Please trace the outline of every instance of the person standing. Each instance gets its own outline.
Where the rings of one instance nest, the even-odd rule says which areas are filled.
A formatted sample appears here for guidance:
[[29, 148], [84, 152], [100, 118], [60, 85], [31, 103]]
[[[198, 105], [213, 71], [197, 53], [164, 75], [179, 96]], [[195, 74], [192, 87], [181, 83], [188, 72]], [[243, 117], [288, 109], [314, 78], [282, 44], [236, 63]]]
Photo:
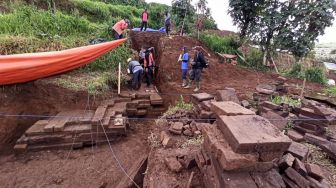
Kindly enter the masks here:
[[182, 79], [182, 87], [186, 87], [187, 85], [187, 76], [189, 64], [189, 55], [187, 49], [187, 47], [183, 47], [182, 52], [182, 53], [179, 58], [178, 62], [181, 62]]
[[165, 15], [165, 28], [167, 36], [169, 36], [169, 33], [171, 25], [171, 16], [169, 12], [167, 11]]
[[202, 69], [207, 67], [207, 63], [202, 52], [201, 51], [202, 48], [200, 47], [195, 47], [194, 49], [196, 50], [195, 53], [193, 61], [191, 64], [192, 65], [192, 69], [190, 73], [190, 76], [188, 85], [185, 87], [183, 88], [187, 89], [192, 87], [192, 82], [195, 81], [196, 83], [196, 88], [192, 91], [197, 92], [199, 91], [201, 87], [200, 85]]
[[128, 19], [123, 19], [121, 20], [115, 24], [112, 28], [114, 33], [114, 37], [116, 40], [124, 38], [123, 37], [123, 33], [128, 27], [128, 26], [130, 23]]
[[146, 50], [144, 47], [141, 47], [139, 54], [139, 64], [140, 62], [141, 66], [144, 66], [144, 62], [145, 58]]
[[127, 61], [128, 65], [128, 73], [132, 75], [131, 84], [132, 89], [138, 90], [140, 88], [141, 84], [142, 77], [143, 71], [143, 69], [139, 62], [131, 59], [130, 57]]
[[152, 47], [148, 49], [145, 54], [144, 65], [146, 79], [147, 87], [149, 87], [152, 83], [153, 85], [154, 70], [155, 66], [155, 62], [153, 56], [154, 48]]
[[149, 15], [147, 11], [147, 8], [145, 8], [144, 12], [143, 12], [141, 17], [142, 21], [141, 26], [141, 30], [139, 31], [143, 31], [144, 26], [145, 27], [144, 31], [148, 30], [147, 29], [148, 23]]

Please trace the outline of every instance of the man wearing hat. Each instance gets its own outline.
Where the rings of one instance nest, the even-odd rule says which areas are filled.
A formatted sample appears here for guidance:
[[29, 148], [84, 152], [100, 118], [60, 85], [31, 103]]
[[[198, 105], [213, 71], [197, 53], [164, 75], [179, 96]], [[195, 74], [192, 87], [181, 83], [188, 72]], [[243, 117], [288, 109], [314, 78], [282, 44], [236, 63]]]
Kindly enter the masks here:
[[123, 37], [123, 33], [128, 27], [128, 26], [130, 23], [128, 19], [123, 19], [121, 20], [115, 24], [112, 28], [114, 32], [114, 37], [116, 40], [124, 38]]
[[140, 88], [141, 84], [141, 80], [143, 72], [143, 69], [139, 62], [131, 59], [130, 57], [127, 61], [128, 65], [128, 73], [132, 75], [131, 83], [132, 89], [134, 89], [136, 90]]

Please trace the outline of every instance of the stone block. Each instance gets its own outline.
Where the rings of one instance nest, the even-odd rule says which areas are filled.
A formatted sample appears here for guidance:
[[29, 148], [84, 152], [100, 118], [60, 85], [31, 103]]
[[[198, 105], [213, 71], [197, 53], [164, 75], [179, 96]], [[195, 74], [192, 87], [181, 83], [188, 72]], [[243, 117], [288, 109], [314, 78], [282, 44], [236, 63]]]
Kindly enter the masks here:
[[229, 145], [225, 139], [224, 136], [216, 126], [209, 126], [203, 128], [204, 140], [203, 147], [206, 152], [208, 154], [213, 156], [215, 160], [217, 160], [223, 170], [229, 171], [243, 169], [255, 166], [258, 160], [258, 155], [256, 154], [239, 154], [234, 152]]
[[282, 152], [287, 150], [291, 142], [289, 138], [282, 133], [281, 131], [264, 118], [256, 115], [243, 115], [239, 116], [220, 116], [218, 122], [218, 126], [224, 135], [226, 139], [232, 148], [234, 152], [240, 153], [267, 152]]
[[267, 110], [269, 111], [262, 112], [261, 115], [263, 117], [270, 121], [271, 123], [277, 127], [280, 131], [284, 130], [288, 123], [288, 120], [277, 113], [273, 112], [275, 111]]
[[263, 84], [259, 84], [256, 88], [256, 89], [259, 93], [264, 94], [270, 95], [274, 93], [276, 91], [276, 87], [273, 85]]
[[103, 119], [103, 117], [104, 117], [108, 106], [106, 105], [103, 105], [99, 106], [96, 110], [94, 116], [93, 114], [92, 123], [94, 125], [100, 125], [100, 123]]
[[258, 187], [259, 188], [286, 188], [286, 186], [280, 174], [274, 169], [264, 173], [257, 173], [255, 172], [251, 173], [251, 176]]
[[304, 163], [300, 161], [300, 160], [296, 158], [294, 161], [294, 163], [293, 168], [299, 173], [303, 176], [306, 177], [307, 175], [307, 171]]
[[230, 89], [226, 89], [224, 90], [217, 90], [216, 93], [216, 98], [215, 96], [216, 101], [231, 101], [235, 103], [240, 105], [240, 102], [236, 94], [235, 90]]
[[290, 179], [285, 175], [283, 175], [282, 178], [288, 188], [301, 188], [297, 185]]
[[298, 185], [299, 187], [306, 188], [310, 187], [310, 182], [306, 179], [300, 174], [292, 168], [290, 167], [285, 170], [285, 173], [289, 179], [290, 179]]
[[252, 111], [243, 107], [238, 104], [231, 101], [226, 101], [224, 102], [212, 102], [211, 105], [211, 109], [215, 114], [219, 116], [222, 115], [232, 116], [243, 115], [254, 115], [256, 114]]
[[183, 133], [185, 136], [192, 137], [193, 135], [192, 131], [189, 129], [187, 129], [183, 131]]
[[178, 134], [178, 135], [182, 134], [183, 128], [183, 123], [179, 122], [174, 122], [176, 123], [173, 123], [169, 129], [169, 131], [173, 133], [174, 134]]
[[287, 155], [282, 156], [282, 157], [279, 162], [279, 167], [281, 170], [285, 170], [289, 167], [292, 167], [295, 160], [295, 157], [289, 153], [285, 154]]
[[275, 161], [281, 160], [279, 159], [283, 156], [283, 152], [260, 152], [259, 155], [259, 160], [263, 162], [267, 162], [277, 160]]
[[192, 94], [192, 98], [199, 102], [201, 102], [214, 99], [214, 96], [210, 94], [206, 93], [198, 93], [196, 94]]
[[250, 108], [250, 104], [247, 100], [243, 100], [241, 103], [241, 105], [245, 108]]
[[324, 175], [322, 169], [320, 168], [321, 167], [315, 164], [306, 163], [305, 165], [308, 175], [319, 181], [322, 181], [320, 180], [324, 179]]
[[33, 136], [38, 135], [45, 134], [44, 129], [44, 128], [49, 122], [49, 120], [40, 120], [36, 122], [25, 132], [26, 137], [27, 136]]
[[203, 101], [200, 103], [201, 109], [205, 110], [206, 111], [210, 111], [211, 109], [211, 102], [213, 102], [213, 100], [206, 100], [208, 101]]
[[200, 167], [198, 168], [202, 170], [203, 168], [206, 164], [206, 162], [202, 153], [200, 152], [199, 151], [196, 155], [195, 160], [197, 164], [197, 166]]
[[183, 168], [183, 167], [178, 160], [174, 157], [166, 157], [164, 161], [168, 168], [172, 171], [177, 173], [181, 171]]
[[276, 104], [269, 101], [265, 101], [261, 103], [261, 106], [272, 110], [280, 110], [281, 108], [281, 106]]
[[296, 142], [292, 142], [292, 143], [288, 149], [287, 152], [292, 154], [295, 157], [304, 162], [305, 161], [306, 161], [309, 151], [308, 147], [302, 144]]
[[288, 137], [292, 139], [292, 140], [296, 142], [300, 142], [304, 141], [304, 136], [298, 132], [294, 130], [288, 130], [287, 135]]
[[26, 152], [28, 147], [28, 144], [17, 144], [14, 146], [14, 150], [15, 154], [21, 154]]
[[256, 184], [248, 172], [225, 172], [225, 170], [222, 174], [222, 179], [224, 182], [224, 186], [222, 187], [229, 188], [257, 188], [257, 186]]

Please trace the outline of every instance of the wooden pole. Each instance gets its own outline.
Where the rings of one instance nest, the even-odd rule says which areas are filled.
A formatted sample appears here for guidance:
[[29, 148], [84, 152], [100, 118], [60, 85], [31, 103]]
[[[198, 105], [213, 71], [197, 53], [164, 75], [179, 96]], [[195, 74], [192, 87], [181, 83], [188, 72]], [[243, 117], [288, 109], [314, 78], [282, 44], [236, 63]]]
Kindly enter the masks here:
[[120, 95], [120, 91], [121, 93], [120, 89], [121, 90], [120, 86], [121, 88], [120, 84], [121, 86], [121, 64], [119, 61], [118, 75], [118, 95]]

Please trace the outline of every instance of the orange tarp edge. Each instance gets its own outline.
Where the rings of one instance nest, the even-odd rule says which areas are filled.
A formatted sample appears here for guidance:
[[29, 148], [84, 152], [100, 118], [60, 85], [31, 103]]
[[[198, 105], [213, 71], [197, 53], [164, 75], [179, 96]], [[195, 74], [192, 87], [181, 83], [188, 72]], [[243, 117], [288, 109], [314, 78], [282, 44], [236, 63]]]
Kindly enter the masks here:
[[128, 39], [121, 39], [113, 41], [94, 45], [92, 45], [76, 48], [60, 51], [49, 52], [33, 53], [26, 54], [8, 55], [0, 55], [0, 85], [14, 84], [26, 82], [58, 74], [75, 69], [83, 65], [90, 63], [99, 57], [117, 47], [126, 41]]

